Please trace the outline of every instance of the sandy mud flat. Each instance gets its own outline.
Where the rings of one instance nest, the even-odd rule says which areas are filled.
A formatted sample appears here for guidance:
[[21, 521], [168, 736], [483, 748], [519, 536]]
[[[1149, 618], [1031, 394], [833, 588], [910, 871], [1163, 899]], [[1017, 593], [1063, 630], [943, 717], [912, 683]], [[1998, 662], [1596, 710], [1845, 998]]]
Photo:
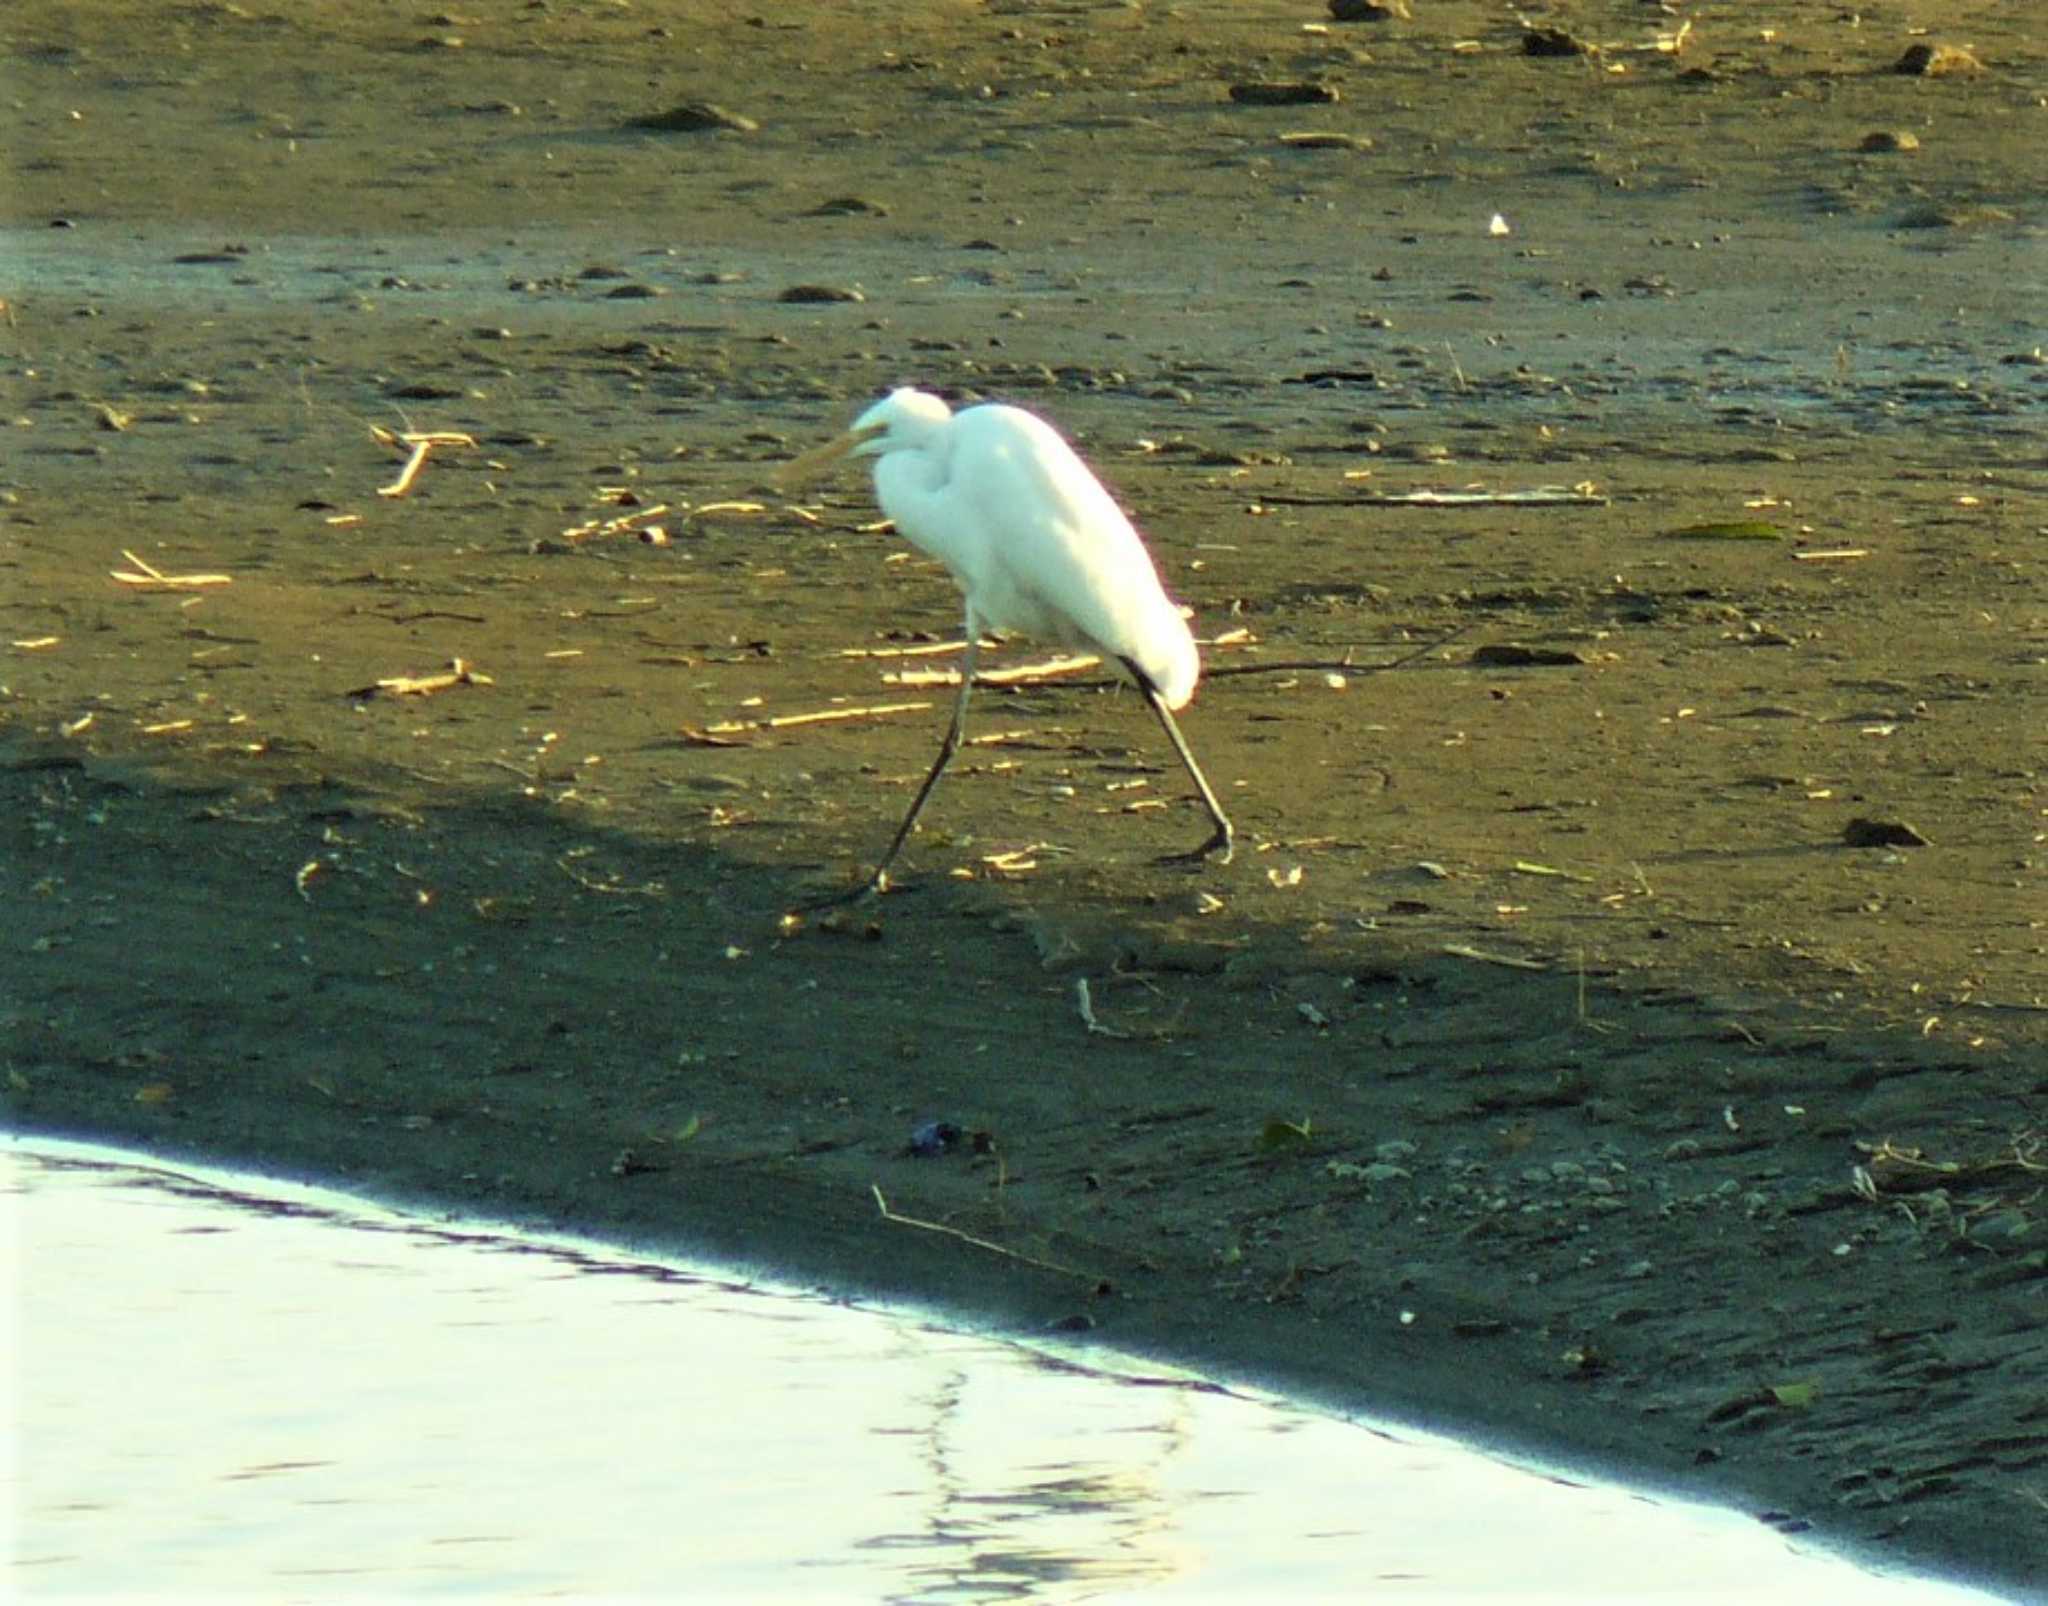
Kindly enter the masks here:
[[[1356, 24], [1307, 3], [691, 5], [476, 0], [459, 6], [49, 3], [0, 17], [8, 140], [0, 308], [0, 1067], [12, 1123], [278, 1167], [482, 1212], [737, 1256], [1025, 1326], [1048, 1325], [1611, 1466], [2025, 1593], [2048, 1571], [2048, 780], [2048, 363], [2043, 356], [2048, 50], [2023, 5], [1643, 4], [1434, 4]], [[857, 473], [792, 502], [771, 471], [901, 381], [1054, 417], [1133, 512], [1205, 646], [1206, 679], [1183, 723], [1239, 826], [1230, 866], [1160, 864], [1205, 827], [1140, 698], [1093, 670], [991, 688], [888, 898], [831, 919], [786, 917], [878, 850], [937, 742], [959, 612], [947, 577], [882, 530]], [[408, 434], [453, 435], [395, 496]], [[921, 1158], [911, 1136], [937, 1121], [959, 1141]]]

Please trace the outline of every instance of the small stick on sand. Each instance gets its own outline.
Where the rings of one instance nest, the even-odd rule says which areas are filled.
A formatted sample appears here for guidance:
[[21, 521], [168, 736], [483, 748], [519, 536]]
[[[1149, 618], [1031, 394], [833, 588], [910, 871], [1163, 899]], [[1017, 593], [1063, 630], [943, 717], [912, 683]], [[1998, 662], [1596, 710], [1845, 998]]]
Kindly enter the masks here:
[[[978, 685], [1007, 685], [1078, 672], [1099, 667], [1103, 661], [1096, 655], [1075, 655], [1001, 669], [978, 671], [975, 678]], [[905, 670], [886, 673], [883, 677], [885, 683], [913, 687], [958, 685], [961, 676], [956, 669], [939, 670]]]
[[1036, 843], [1025, 847], [984, 855], [980, 861], [996, 874], [1011, 875], [1027, 873], [1038, 868], [1038, 853], [1060, 853], [1056, 845], [1048, 843]]
[[1122, 1040], [1127, 1034], [1102, 1025], [1094, 1014], [1088, 981], [1085, 977], [1077, 978], [1075, 989], [1077, 1008], [1082, 1022], [1089, 1033]]
[[[1576, 488], [1546, 486], [1527, 490], [1490, 492], [1421, 490], [1403, 493], [1375, 493], [1362, 497], [1332, 499], [1340, 503], [1448, 507], [1505, 506], [1560, 507], [1605, 506], [1610, 501], [1606, 496]], [[1262, 499], [1277, 504], [1298, 505], [1296, 499], [1273, 495]]]
[[357, 689], [346, 695], [364, 700], [381, 692], [393, 696], [427, 695], [462, 685], [494, 685], [492, 677], [475, 670], [462, 658], [451, 659], [451, 669], [438, 674], [420, 677], [402, 676], [381, 678], [372, 686]]
[[[852, 658], [879, 658], [936, 656], [964, 651], [966, 643], [962, 640], [906, 646], [891, 646], [871, 648], [841, 648], [837, 656]], [[981, 644], [985, 647], [993, 645], [985, 641]]]
[[371, 434], [382, 444], [398, 449], [407, 449], [410, 454], [394, 482], [376, 489], [379, 496], [397, 498], [407, 494], [430, 454], [437, 447], [476, 447], [478, 443], [469, 434], [452, 431], [413, 431], [395, 432], [373, 424]]
[[596, 538], [604, 538], [632, 532], [652, 544], [666, 544], [667, 532], [662, 526], [651, 522], [669, 510], [669, 504], [658, 503], [604, 520], [592, 520], [562, 530], [561, 538], [573, 544]]
[[122, 556], [135, 566], [135, 572], [118, 570], [109, 571], [112, 578], [119, 583], [141, 587], [158, 587], [166, 589], [201, 589], [232, 584], [232, 577], [224, 574], [198, 574], [168, 575], [157, 569], [130, 550], [122, 549]]
[[1057, 1263], [1032, 1257], [949, 1226], [899, 1214], [890, 1209], [878, 1185], [870, 1185], [883, 1220], [943, 1235], [995, 1254], [1067, 1276], [1087, 1279], [1089, 1274]]
[[[754, 722], [755, 728], [778, 729], [813, 724], [892, 715], [901, 713], [928, 711], [933, 705], [928, 701], [865, 706], [775, 717]], [[730, 727], [722, 725], [712, 727], [713, 731], [721, 731]]]
[[1548, 963], [1514, 956], [1490, 952], [1466, 944], [1446, 944], [1441, 951], [1447, 955], [1511, 968], [1536, 971], [1548, 971], [1551, 967]]

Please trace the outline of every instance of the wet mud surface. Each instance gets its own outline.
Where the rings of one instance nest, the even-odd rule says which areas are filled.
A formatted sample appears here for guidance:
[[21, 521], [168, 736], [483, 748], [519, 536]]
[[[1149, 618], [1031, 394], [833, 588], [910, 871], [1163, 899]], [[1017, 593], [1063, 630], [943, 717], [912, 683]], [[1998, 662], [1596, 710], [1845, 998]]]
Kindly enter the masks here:
[[[1947, 7], [1939, 36], [1975, 62], [1931, 77], [1890, 70], [1917, 37], [1903, 7], [1572, 5], [1540, 18], [1594, 51], [1531, 57], [1510, 7], [1418, 4], [1415, 20], [1341, 25], [1310, 5], [721, 7], [479, 3], [458, 7], [52, 4], [0, 23], [16, 167], [5, 194], [5, 462], [0, 464], [0, 1046], [12, 1122], [286, 1167], [459, 1207], [730, 1254], [1025, 1325], [1050, 1324], [1665, 1481], [2024, 1594], [2048, 1563], [2047, 1034], [2048, 371], [2039, 352], [2048, 53], [2010, 5]], [[1159, 864], [1205, 827], [1140, 698], [1092, 670], [977, 693], [971, 735], [885, 900], [830, 919], [784, 917], [861, 872], [922, 776], [945, 716], [958, 599], [944, 574], [886, 534], [856, 473], [792, 503], [771, 471], [901, 381], [1044, 411], [1131, 508], [1205, 646], [1206, 680], [1182, 722], [1240, 829], [1231, 866]], [[372, 430], [467, 434], [387, 497], [405, 456]], [[1337, 93], [1278, 107], [1231, 99], [1233, 83]], [[712, 128], [630, 126], [702, 102]], [[920, 1159], [911, 1134], [938, 1120], [961, 1141]]]

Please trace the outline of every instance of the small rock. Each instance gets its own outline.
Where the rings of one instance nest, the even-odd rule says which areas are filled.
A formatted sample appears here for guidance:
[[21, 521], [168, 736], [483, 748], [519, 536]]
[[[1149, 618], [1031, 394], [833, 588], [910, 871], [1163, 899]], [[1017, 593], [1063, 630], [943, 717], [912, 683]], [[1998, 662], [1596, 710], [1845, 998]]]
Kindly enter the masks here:
[[787, 288], [778, 295], [777, 300], [782, 303], [798, 304], [805, 303], [856, 303], [865, 301], [863, 293], [857, 289], [813, 284], [803, 284]]
[[1901, 229], [1922, 230], [1975, 227], [2013, 221], [2014, 215], [2007, 209], [1989, 205], [1925, 205], [1909, 209], [1897, 219], [1894, 226]]
[[1370, 137], [1331, 131], [1297, 131], [1279, 135], [1281, 143], [1295, 149], [1336, 149], [1360, 151], [1373, 149], [1373, 142]]
[[1475, 666], [1509, 667], [1556, 666], [1581, 666], [1587, 661], [1581, 652], [1571, 649], [1532, 648], [1512, 643], [1493, 643], [1475, 648], [1468, 661]]
[[611, 1162], [608, 1170], [612, 1176], [622, 1178], [660, 1170], [661, 1166], [629, 1147], [621, 1149]]
[[760, 126], [757, 121], [707, 101], [684, 101], [664, 111], [628, 120], [626, 127], [665, 132], [727, 131], [745, 133], [757, 132]]
[[1311, 82], [1244, 82], [1231, 84], [1228, 92], [1231, 100], [1237, 104], [1267, 106], [1335, 103], [1342, 98], [1334, 86]]
[[1996, 1210], [1970, 1224], [1970, 1237], [1977, 1239], [1995, 1238], [2006, 1240], [2014, 1240], [2031, 1235], [2034, 1224], [2023, 1211], [2009, 1207]]
[[923, 1122], [912, 1131], [906, 1152], [916, 1158], [933, 1158], [947, 1153], [961, 1142], [965, 1134], [956, 1124], [940, 1120]]
[[1960, 47], [1922, 42], [1910, 46], [1894, 65], [1893, 71], [1902, 75], [1921, 76], [1940, 76], [1958, 73], [1981, 72], [1983, 63], [1969, 51]]
[[1895, 820], [1880, 820], [1860, 817], [1851, 820], [1844, 828], [1842, 838], [1845, 844], [1854, 847], [1919, 847], [1932, 845], [1930, 840], [1907, 822]]
[[879, 217], [887, 217], [890, 213], [885, 205], [857, 196], [842, 196], [829, 199], [812, 209], [807, 215], [815, 217], [863, 215]]
[[1901, 130], [1880, 130], [1868, 134], [1859, 142], [1858, 151], [1869, 153], [1911, 152], [1920, 149], [1920, 143], [1916, 135], [1909, 131]]
[[1541, 28], [1527, 31], [1523, 36], [1523, 53], [1527, 56], [1541, 58], [1565, 58], [1593, 54], [1592, 48], [1561, 28]]

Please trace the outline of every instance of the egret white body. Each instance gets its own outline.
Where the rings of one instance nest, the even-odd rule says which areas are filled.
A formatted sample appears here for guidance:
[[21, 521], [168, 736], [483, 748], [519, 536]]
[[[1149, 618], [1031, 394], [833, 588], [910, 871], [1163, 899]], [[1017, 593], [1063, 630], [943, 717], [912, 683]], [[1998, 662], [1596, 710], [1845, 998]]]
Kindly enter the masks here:
[[1231, 853], [1233, 830], [1172, 716], [1190, 700], [1200, 675], [1199, 656], [1186, 622], [1166, 595], [1149, 552], [1110, 495], [1059, 433], [1036, 415], [1004, 404], [976, 406], [954, 414], [944, 399], [904, 387], [868, 407], [845, 434], [795, 459], [781, 474], [786, 482], [813, 475], [844, 457], [872, 457], [877, 502], [902, 535], [948, 567], [965, 597], [966, 648], [953, 719], [940, 753], [882, 861], [857, 893], [877, 889], [960, 743], [981, 633], [1030, 635], [1080, 647], [1121, 665], [1147, 697], [1201, 796], [1215, 830], [1188, 858]]

